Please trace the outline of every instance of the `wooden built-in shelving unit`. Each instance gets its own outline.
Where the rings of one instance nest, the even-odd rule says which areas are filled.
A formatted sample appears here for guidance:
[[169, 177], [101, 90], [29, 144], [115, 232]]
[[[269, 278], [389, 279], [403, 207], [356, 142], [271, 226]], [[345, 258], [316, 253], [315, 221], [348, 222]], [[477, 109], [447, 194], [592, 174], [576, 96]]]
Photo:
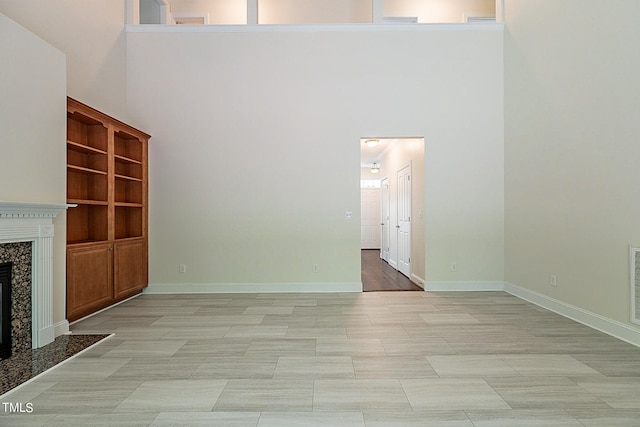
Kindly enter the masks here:
[[147, 236], [148, 200], [148, 143], [149, 135], [73, 99], [68, 98], [67, 109], [67, 202], [78, 206], [69, 210], [67, 216], [67, 318], [71, 321], [76, 320], [141, 291], [148, 283], [147, 262], [148, 240]]

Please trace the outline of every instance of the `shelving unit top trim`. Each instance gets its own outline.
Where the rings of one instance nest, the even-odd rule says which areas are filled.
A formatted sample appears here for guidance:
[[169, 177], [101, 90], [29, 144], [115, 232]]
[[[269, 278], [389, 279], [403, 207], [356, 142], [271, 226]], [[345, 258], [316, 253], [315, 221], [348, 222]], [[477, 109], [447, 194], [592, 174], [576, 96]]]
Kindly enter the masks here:
[[145, 132], [135, 128], [115, 118], [70, 97], [67, 97], [67, 113], [76, 114], [84, 116], [84, 111], [89, 110], [97, 116], [101, 117], [105, 120], [110, 120], [117, 128], [116, 132], [121, 131], [141, 138], [148, 139], [152, 136]]

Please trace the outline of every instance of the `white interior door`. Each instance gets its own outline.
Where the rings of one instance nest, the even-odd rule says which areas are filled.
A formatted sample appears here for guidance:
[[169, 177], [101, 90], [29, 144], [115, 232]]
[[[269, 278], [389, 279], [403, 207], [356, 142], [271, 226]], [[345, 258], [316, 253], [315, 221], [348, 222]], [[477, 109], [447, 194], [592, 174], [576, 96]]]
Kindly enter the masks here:
[[387, 262], [389, 262], [390, 256], [390, 210], [389, 187], [389, 178], [384, 178], [381, 182], [381, 238], [381, 258]]
[[410, 164], [398, 171], [397, 176], [398, 190], [397, 197], [398, 201], [397, 206], [398, 212], [397, 216], [398, 222], [396, 226], [397, 230], [398, 256], [398, 270], [406, 276], [410, 278], [411, 272], [410, 260], [411, 254], [411, 166]]
[[361, 249], [380, 249], [380, 190], [376, 188], [365, 189], [361, 189]]

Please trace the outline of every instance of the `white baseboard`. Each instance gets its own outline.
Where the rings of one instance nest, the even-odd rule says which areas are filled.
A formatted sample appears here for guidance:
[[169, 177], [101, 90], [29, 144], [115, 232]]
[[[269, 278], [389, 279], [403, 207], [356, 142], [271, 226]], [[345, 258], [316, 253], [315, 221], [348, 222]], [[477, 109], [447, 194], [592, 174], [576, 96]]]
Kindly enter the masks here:
[[415, 284], [423, 289], [425, 288], [425, 280], [422, 278], [413, 273], [412, 272], [410, 280]]
[[638, 347], [640, 347], [640, 329], [608, 318], [547, 296], [506, 282], [455, 282], [425, 282], [425, 291], [441, 292], [446, 291], [504, 291], [514, 296], [578, 322]]
[[424, 290], [427, 291], [441, 292], [450, 291], [500, 291], [504, 290], [504, 282], [476, 281], [448, 281], [442, 282], [424, 281]]
[[56, 335], [55, 334], [55, 325], [51, 325], [46, 327], [39, 329], [36, 337], [32, 337], [32, 348], [38, 348], [42, 347], [51, 343], [55, 340]]
[[509, 293], [519, 298], [578, 322], [604, 333], [612, 336], [635, 346], [640, 347], [640, 329], [605, 317], [600, 315], [566, 303], [536, 292], [508, 283], [504, 283], [504, 290]]
[[362, 292], [362, 282], [351, 282], [349, 283], [268, 283], [264, 284], [254, 283], [247, 284], [239, 283], [184, 283], [176, 284], [162, 283], [150, 284], [143, 292], [144, 294], [197, 293], [299, 293]]
[[70, 330], [69, 328], [70, 324], [67, 320], [62, 320], [64, 321], [59, 322], [54, 325], [54, 336], [57, 337], [63, 335], [68, 334]]

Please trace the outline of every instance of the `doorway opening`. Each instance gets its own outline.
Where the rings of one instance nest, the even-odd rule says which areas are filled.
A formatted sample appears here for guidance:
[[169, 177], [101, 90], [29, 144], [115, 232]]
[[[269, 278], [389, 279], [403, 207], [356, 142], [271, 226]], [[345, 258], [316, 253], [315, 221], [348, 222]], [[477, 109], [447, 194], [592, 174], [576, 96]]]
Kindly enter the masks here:
[[361, 165], [361, 275], [364, 291], [407, 290], [423, 290], [424, 283], [424, 137], [407, 137], [405, 138], [364, 138], [360, 139]]

